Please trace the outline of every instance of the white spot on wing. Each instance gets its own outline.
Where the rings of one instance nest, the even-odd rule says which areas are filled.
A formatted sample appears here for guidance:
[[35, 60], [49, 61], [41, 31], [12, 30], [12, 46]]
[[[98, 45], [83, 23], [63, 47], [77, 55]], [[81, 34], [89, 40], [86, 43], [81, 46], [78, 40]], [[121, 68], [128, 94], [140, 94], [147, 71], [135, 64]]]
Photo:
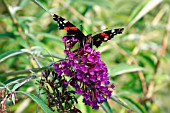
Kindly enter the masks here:
[[67, 23], [69, 21], [64, 20], [63, 23]]
[[114, 33], [116, 31], [114, 29], [110, 32]]

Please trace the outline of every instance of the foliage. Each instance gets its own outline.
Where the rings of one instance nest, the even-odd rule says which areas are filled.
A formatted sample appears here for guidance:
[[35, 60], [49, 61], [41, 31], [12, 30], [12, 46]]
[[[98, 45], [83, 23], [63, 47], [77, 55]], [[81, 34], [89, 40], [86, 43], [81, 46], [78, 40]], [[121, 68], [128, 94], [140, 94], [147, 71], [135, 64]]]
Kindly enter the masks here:
[[[83, 104], [81, 96], [77, 96], [78, 104], [75, 106], [84, 113], [116, 112], [127, 113], [131, 112], [146, 113], [166, 113], [170, 111], [168, 94], [170, 93], [169, 88], [170, 84], [169, 79], [170, 72], [168, 67], [170, 64], [169, 56], [170, 51], [168, 42], [170, 23], [170, 17], [169, 13], [170, 9], [168, 0], [115, 0], [70, 0], [66, 1], [60, 0], [43, 0], [39, 1], [23, 0], [2, 0], [0, 3], [0, 26], [1, 24], [0, 33], [0, 89], [1, 111], [7, 109], [7, 112], [21, 112], [28, 113], [37, 111], [50, 112], [51, 111], [46, 104], [46, 96], [39, 98], [39, 83], [43, 70], [51, 68], [51, 66], [55, 61], [59, 61], [65, 58], [64, 52], [64, 46], [61, 39], [66, 33], [60, 30], [59, 30], [56, 23], [52, 18], [52, 14], [57, 14], [65, 18], [76, 25], [82, 31], [86, 34], [95, 34], [104, 30], [108, 29], [123, 27], [125, 28], [125, 32], [121, 35], [117, 36], [112, 40], [102, 44], [99, 48], [93, 48], [101, 53], [100, 57], [107, 66], [111, 83], [114, 83], [115, 87], [112, 93], [111, 99], [102, 104], [99, 110], [95, 110]], [[8, 98], [11, 101], [2, 101]]]

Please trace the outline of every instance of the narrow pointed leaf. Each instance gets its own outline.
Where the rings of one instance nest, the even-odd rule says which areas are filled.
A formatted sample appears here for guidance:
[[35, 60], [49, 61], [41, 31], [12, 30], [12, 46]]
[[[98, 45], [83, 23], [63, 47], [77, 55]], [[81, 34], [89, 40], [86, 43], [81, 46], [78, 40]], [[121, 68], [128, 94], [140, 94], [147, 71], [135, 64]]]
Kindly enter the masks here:
[[111, 98], [113, 100], [126, 108], [131, 110], [131, 108], [129, 107], [123, 102], [116, 97], [112, 95]]
[[103, 103], [102, 102], [101, 106], [104, 110], [106, 113], [112, 113], [111, 107], [110, 106], [107, 101]]
[[133, 100], [127, 97], [122, 97], [125, 102], [135, 111], [138, 113], [147, 113], [142, 105], [141, 105], [137, 102], [136, 102]]
[[17, 93], [23, 94], [29, 97], [40, 106], [43, 111], [47, 113], [53, 113], [50, 109], [41, 99], [34, 95], [26, 92], [21, 91], [17, 91]]
[[109, 75], [111, 76], [118, 75], [131, 72], [142, 71], [143, 69], [143, 68], [138, 66], [126, 64], [120, 64], [113, 66], [109, 71]]
[[142, 10], [141, 8], [141, 10], [136, 16], [129, 24], [128, 26], [130, 27], [135, 23], [141, 18], [145, 15], [151, 10], [161, 3], [163, 0], [150, 0], [143, 8]]

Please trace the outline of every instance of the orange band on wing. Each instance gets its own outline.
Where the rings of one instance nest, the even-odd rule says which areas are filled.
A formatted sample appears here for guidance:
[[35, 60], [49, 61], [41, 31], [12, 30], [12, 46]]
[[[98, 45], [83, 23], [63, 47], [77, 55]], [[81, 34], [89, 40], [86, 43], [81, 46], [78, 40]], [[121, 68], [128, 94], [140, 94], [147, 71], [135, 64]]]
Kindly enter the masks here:
[[65, 31], [69, 30], [69, 27], [64, 27], [64, 30], [67, 30]]
[[70, 30], [77, 30], [79, 28], [75, 27], [70, 27]]
[[105, 33], [101, 33], [100, 35], [105, 37], [107, 35]]
[[65, 31], [70, 30], [77, 30], [79, 28], [75, 27], [64, 27], [64, 30], [67, 30]]
[[109, 38], [109, 36], [105, 33], [101, 33], [100, 35], [104, 37], [104, 40], [108, 40], [106, 39]]

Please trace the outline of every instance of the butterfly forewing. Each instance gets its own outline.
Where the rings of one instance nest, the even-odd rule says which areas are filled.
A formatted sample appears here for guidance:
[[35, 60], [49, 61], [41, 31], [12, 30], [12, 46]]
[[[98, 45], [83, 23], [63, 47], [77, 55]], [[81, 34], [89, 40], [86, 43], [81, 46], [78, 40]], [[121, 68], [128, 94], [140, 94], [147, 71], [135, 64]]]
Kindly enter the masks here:
[[99, 47], [103, 41], [104, 42], [105, 42], [113, 38], [115, 35], [120, 34], [123, 32], [124, 28], [118, 28], [120, 29], [116, 29], [105, 31], [96, 35], [92, 37], [93, 39], [93, 45], [96, 45], [94, 46]]
[[85, 36], [77, 27], [68, 21], [61, 17], [55, 14], [54, 13], [53, 18], [56, 22], [57, 21], [59, 28], [59, 29], [64, 30], [68, 31], [67, 32], [67, 35], [71, 35], [76, 37], [80, 40], [82, 40]]

